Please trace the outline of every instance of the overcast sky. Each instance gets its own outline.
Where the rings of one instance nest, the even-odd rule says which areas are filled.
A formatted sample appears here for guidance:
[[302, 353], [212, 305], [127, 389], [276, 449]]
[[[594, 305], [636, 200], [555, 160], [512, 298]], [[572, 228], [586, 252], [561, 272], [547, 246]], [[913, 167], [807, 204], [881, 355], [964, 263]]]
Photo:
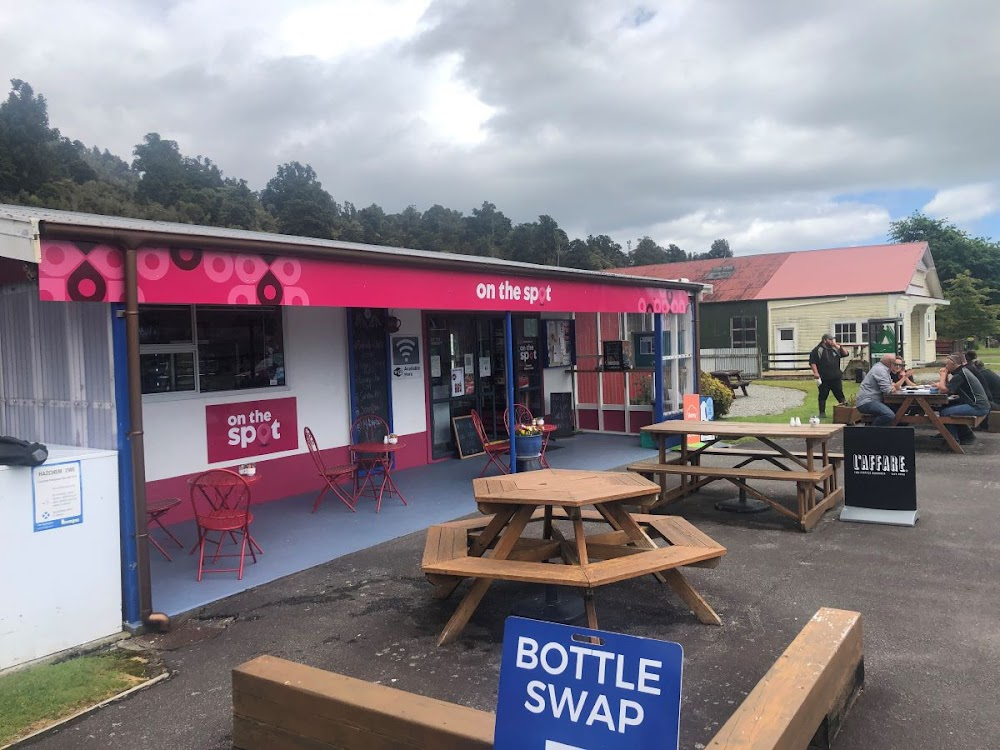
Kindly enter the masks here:
[[151, 130], [178, 142], [183, 154], [209, 156], [229, 176], [246, 178], [255, 190], [263, 187], [281, 162], [310, 163], [333, 198], [363, 207], [375, 202], [388, 212], [442, 205], [465, 213], [490, 200], [516, 223], [549, 213], [572, 238], [605, 233], [623, 245], [644, 235], [697, 252], [724, 236], [737, 254], [862, 244], [884, 240], [889, 222], [917, 210], [950, 220], [973, 233], [1000, 239], [1000, 3], [995, 0], [672, 0], [638, 3], [592, 0], [0, 0], [0, 79], [23, 78], [48, 99], [51, 124], [67, 136], [132, 159], [132, 148]]

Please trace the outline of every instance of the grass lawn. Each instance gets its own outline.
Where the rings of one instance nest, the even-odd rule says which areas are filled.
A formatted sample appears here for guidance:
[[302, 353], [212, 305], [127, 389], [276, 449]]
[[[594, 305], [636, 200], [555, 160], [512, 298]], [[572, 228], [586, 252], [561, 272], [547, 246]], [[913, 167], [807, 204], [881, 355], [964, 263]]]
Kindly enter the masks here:
[[984, 362], [987, 368], [996, 371], [1000, 366], [1000, 348], [994, 348], [990, 349], [984, 348], [977, 349], [979, 358]]
[[87, 707], [94, 705], [142, 682], [147, 679], [147, 659], [118, 650], [108, 653], [84, 656], [53, 664], [47, 664], [0, 676], [0, 746], [38, 730]]
[[[771, 387], [778, 387], [789, 388], [801, 391], [806, 394], [804, 404], [787, 410], [778, 414], [734, 418], [733, 421], [766, 423], [788, 423], [790, 418], [798, 416], [803, 424], [807, 424], [810, 417], [818, 414], [818, 388], [813, 378], [798, 380], [778, 380], [756, 381]], [[858, 384], [853, 381], [844, 379], [843, 384], [845, 397], [850, 398], [858, 392]], [[836, 398], [831, 394], [827, 403], [827, 417], [821, 420], [825, 422], [832, 422], [832, 408], [836, 403]]]

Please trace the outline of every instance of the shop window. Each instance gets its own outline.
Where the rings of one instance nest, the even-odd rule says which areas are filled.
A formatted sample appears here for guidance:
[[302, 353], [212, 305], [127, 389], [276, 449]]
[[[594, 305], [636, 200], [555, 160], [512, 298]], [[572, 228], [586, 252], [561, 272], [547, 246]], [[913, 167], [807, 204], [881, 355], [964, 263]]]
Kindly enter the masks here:
[[736, 316], [731, 318], [731, 340], [733, 348], [757, 348], [757, 328], [755, 316]]
[[143, 393], [194, 392], [216, 392], [285, 385], [282, 315], [279, 307], [143, 306], [140, 310], [140, 367]]

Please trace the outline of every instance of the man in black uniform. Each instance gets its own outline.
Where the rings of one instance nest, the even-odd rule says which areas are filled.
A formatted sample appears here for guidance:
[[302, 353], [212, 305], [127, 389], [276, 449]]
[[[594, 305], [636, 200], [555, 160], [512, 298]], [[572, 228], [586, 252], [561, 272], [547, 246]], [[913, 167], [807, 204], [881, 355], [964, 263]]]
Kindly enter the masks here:
[[840, 362], [842, 358], [849, 356], [848, 350], [837, 342], [833, 335], [826, 333], [822, 336], [821, 342], [810, 353], [809, 364], [818, 386], [819, 417], [826, 417], [826, 403], [828, 395], [832, 392], [839, 404], [845, 400], [842, 383], [842, 372]]

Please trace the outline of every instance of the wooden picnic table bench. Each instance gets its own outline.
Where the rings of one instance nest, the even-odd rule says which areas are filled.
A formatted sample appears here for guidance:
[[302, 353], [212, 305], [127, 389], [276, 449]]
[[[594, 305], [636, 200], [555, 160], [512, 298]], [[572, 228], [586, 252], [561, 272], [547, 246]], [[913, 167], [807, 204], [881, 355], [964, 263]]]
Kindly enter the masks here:
[[[814, 527], [825, 512], [835, 506], [843, 497], [843, 488], [838, 485], [836, 470], [844, 455], [829, 451], [828, 441], [843, 430], [843, 425], [828, 424], [799, 426], [754, 423], [672, 420], [641, 428], [658, 440], [659, 454], [656, 460], [635, 462], [627, 467], [631, 471], [660, 478], [661, 495], [650, 505], [640, 505], [646, 510], [677, 501], [714, 481], [727, 480], [781, 514], [795, 520], [805, 532]], [[796, 486], [796, 505], [791, 509], [748, 483], [752, 481], [794, 482]], [[752, 436], [765, 444], [768, 449], [718, 448], [715, 443], [724, 438], [734, 439]], [[733, 467], [708, 467], [700, 465], [702, 455], [727, 455], [745, 459]], [[805, 439], [806, 451], [792, 451], [774, 442], [775, 437]], [[666, 437], [682, 436], [679, 454], [668, 455], [665, 445]], [[710, 439], [696, 447], [688, 445], [687, 435], [703, 435], [713, 433]], [[775, 466], [770, 469], [748, 468], [747, 464], [764, 460]], [[668, 488], [665, 478], [671, 475], [680, 476], [680, 486]]]
[[[574, 587], [583, 591], [588, 627], [598, 628], [593, 592], [597, 587], [649, 574], [671, 587], [703, 623], [721, 625], [719, 616], [677, 569], [692, 564], [710, 568], [727, 550], [681, 518], [647, 517], [629, 512], [624, 506], [657, 497], [660, 486], [633, 473], [549, 469], [473, 480], [474, 495], [485, 517], [434, 525], [429, 528], [421, 568], [435, 588], [435, 598], [446, 599], [467, 577], [474, 581], [440, 635], [437, 645], [446, 645], [458, 637], [495, 579]], [[543, 521], [542, 539], [523, 535], [528, 523]], [[586, 533], [584, 522], [599, 522], [605, 525], [604, 533]], [[557, 521], [571, 522], [572, 531], [564, 535]], [[665, 546], [653, 540], [659, 537]]]
[[753, 382], [749, 379], [743, 377], [741, 370], [720, 370], [710, 372], [711, 376], [716, 378], [729, 388], [735, 397], [737, 388], [742, 389], [743, 395], [748, 396], [747, 387]]

